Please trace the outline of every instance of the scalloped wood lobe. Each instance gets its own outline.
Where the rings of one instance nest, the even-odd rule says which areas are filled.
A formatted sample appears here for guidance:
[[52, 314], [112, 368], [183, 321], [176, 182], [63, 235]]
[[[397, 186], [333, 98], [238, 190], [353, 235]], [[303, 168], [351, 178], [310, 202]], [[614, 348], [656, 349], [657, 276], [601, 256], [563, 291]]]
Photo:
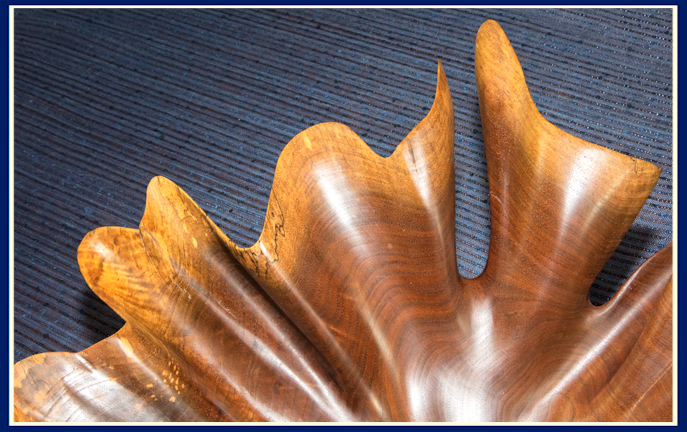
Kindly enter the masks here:
[[[239, 256], [269, 294], [337, 371], [340, 385], [353, 389], [347, 402], [358, 411], [370, 412], [373, 420], [412, 419], [406, 399], [407, 390], [403, 373], [404, 357], [413, 353], [406, 349], [424, 339], [421, 329], [425, 314], [446, 313], [454, 302], [454, 288], [458, 275], [455, 262], [455, 205], [453, 151], [453, 108], [445, 76], [439, 64], [435, 102], [427, 117], [417, 125], [389, 159], [379, 158], [349, 127], [331, 123], [313, 126], [295, 137], [284, 150], [278, 163], [265, 227], [259, 241], [251, 248], [239, 251]], [[428, 283], [434, 286], [432, 293], [426, 290]]]
[[522, 70], [512, 47], [501, 27], [495, 21], [487, 21], [481, 26], [476, 39], [475, 65], [488, 167], [491, 204], [491, 238], [486, 274], [524, 295], [547, 298], [564, 309], [579, 307], [587, 303], [588, 288], [625, 235], [659, 178], [660, 169], [650, 163], [635, 159], [579, 139], [561, 130], [542, 117], [531, 98]]
[[[162, 350], [150, 346], [149, 342], [128, 323], [114, 335], [80, 353], [51, 353], [35, 355], [16, 364], [14, 378], [15, 383], [14, 404], [15, 421], [23, 422], [38, 421], [84, 422], [103, 421], [232, 421], [231, 417], [221, 412], [184, 376], [177, 375], [178, 365], [171, 362]], [[170, 384], [179, 378], [175, 385]]]
[[[331, 382], [328, 366], [264, 295], [259, 287], [234, 259], [214, 225], [186, 194], [166, 179], [159, 177], [151, 182], [148, 191], [148, 201], [140, 230], [121, 228], [101, 228], [90, 233], [79, 248], [79, 262], [86, 280], [96, 293], [134, 328], [142, 341], [132, 356], [117, 369], [97, 372], [115, 379], [126, 377], [129, 369], [150, 358], [165, 360], [160, 364], [141, 366], [159, 379], [140, 380], [139, 386], [120, 391], [125, 399], [131, 393], [156, 402], [162, 392], [170, 403], [197, 403], [198, 390], [208, 400], [190, 417], [180, 417], [179, 421], [209, 420], [266, 421], [351, 419], [340, 399], [339, 391]], [[96, 351], [95, 358], [112, 343], [103, 342], [84, 352]], [[156, 419], [164, 418], [169, 413], [155, 411]], [[133, 418], [123, 412], [119, 421]], [[112, 338], [128, 340], [119, 333]], [[217, 413], [208, 418], [203, 412]]]
[[578, 421], [670, 421], [672, 417], [672, 244], [644, 263], [606, 306], [596, 308], [588, 302], [587, 289], [640, 210], [660, 172], [657, 168], [571, 136], [545, 120], [534, 106], [514, 51], [499, 25], [487, 20], [477, 35], [475, 62], [488, 163], [492, 213], [492, 235], [486, 271], [475, 279], [460, 278], [455, 261], [454, 111], [446, 78], [439, 63], [434, 106], [389, 158], [379, 158], [352, 130], [338, 123], [317, 124], [294, 137], [279, 158], [262, 235], [254, 247], [238, 249], [182, 190], [165, 178], [157, 177], [149, 185], [146, 210], [138, 230], [105, 227], [88, 234], [79, 249], [79, 264], [89, 286], [128, 322], [119, 333], [78, 354], [56, 353], [31, 357], [15, 365], [15, 416], [16, 420], [279, 421]]
[[[673, 418], [673, 381], [672, 358], [673, 349], [672, 318], [673, 285], [672, 268], [672, 245], [668, 245], [645, 262], [623, 287], [612, 301], [599, 310], [600, 315], [604, 316], [605, 325], [620, 327], [617, 323], [631, 320], [635, 328], [631, 333], [642, 331], [623, 363], [607, 385], [588, 405], [594, 408], [587, 418], [591, 421], [597, 420], [618, 421], [664, 421]], [[637, 323], [646, 322], [646, 326], [640, 329]], [[617, 330], [630, 333], [625, 328]]]

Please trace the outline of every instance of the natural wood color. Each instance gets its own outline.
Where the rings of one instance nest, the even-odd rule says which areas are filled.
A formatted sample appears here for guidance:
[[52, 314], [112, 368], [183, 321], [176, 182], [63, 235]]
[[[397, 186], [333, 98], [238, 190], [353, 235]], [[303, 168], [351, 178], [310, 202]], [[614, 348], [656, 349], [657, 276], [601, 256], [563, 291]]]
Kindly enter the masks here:
[[642, 265], [609, 303], [597, 308], [588, 301], [588, 288], [623, 237], [659, 178], [659, 168], [576, 138], [545, 121], [534, 105], [514, 51], [498, 24], [487, 20], [477, 34], [475, 63], [488, 166], [492, 217], [488, 263], [483, 274], [473, 280], [461, 277], [456, 267], [453, 105], [444, 73], [439, 63], [435, 101], [430, 111], [388, 158], [378, 157], [351, 129], [338, 123], [318, 124], [293, 137], [278, 161], [263, 231], [256, 245], [242, 250], [229, 240], [184, 191], [162, 176], [150, 181], [145, 212], [138, 230], [112, 227], [97, 229], [86, 236], [78, 250], [78, 261], [88, 285], [128, 322], [119, 333], [79, 353], [39, 354], [15, 364], [15, 421], [598, 421], [672, 421], [672, 246], [667, 246]]

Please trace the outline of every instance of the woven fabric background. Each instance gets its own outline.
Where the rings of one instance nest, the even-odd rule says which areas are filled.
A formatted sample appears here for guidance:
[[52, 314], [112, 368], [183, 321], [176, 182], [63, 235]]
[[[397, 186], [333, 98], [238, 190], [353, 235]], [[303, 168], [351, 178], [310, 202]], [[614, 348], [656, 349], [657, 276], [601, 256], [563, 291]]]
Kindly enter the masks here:
[[351, 127], [380, 155], [386, 156], [427, 113], [433, 101], [438, 58], [443, 63], [455, 105], [456, 224], [459, 272], [470, 278], [480, 274], [486, 262], [490, 231], [488, 184], [474, 69], [474, 39], [480, 24], [495, 18], [507, 33], [522, 64], [534, 100], [545, 118], [576, 136], [661, 166], [663, 175], [632, 228], [590, 289], [591, 301], [604, 303], [645, 259], [672, 240], [672, 9], [229, 9], [15, 9], [14, 14], [14, 87], [15, 91], [14, 144], [14, 361], [45, 351], [79, 351], [116, 332], [124, 322], [89, 290], [79, 271], [75, 253], [84, 234], [100, 226], [137, 227], [144, 210], [146, 185], [156, 175], [164, 175], [184, 189], [239, 246], [253, 245], [261, 232], [276, 162], [281, 150], [295, 134], [314, 124], [336, 120]]

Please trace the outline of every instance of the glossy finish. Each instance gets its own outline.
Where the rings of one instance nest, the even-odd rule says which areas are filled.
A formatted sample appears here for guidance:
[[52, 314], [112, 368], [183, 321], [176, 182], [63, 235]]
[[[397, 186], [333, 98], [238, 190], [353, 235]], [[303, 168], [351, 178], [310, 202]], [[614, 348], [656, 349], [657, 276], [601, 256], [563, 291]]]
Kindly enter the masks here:
[[109, 227], [90, 232], [79, 247], [78, 260], [87, 283], [128, 323], [117, 334], [77, 354], [52, 353], [33, 356], [15, 365], [15, 419], [67, 421], [604, 421], [672, 421], [672, 253], [670, 245], [649, 259], [606, 306], [594, 307], [587, 298], [588, 288], [633, 221], [659, 177], [659, 168], [576, 138], [545, 121], [532, 102], [518, 60], [500, 26], [488, 20], [477, 34], [475, 63], [489, 172], [492, 222], [488, 263], [483, 275], [468, 281], [457, 272], [455, 246], [454, 123], [452, 99], [440, 64], [434, 106], [388, 159], [379, 157], [348, 127], [334, 123], [315, 125], [293, 138], [279, 158], [262, 236], [253, 247], [242, 249], [233, 244], [181, 189], [160, 176], [150, 182], [145, 213], [138, 230]]

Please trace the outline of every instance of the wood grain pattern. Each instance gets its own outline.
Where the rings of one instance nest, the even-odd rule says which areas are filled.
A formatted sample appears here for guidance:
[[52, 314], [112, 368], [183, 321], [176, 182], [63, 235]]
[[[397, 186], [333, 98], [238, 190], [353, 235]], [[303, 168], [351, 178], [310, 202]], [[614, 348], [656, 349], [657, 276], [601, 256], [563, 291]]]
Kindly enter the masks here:
[[297, 135], [285, 148], [278, 162], [263, 232], [254, 247], [239, 248], [221, 232], [190, 197], [169, 180], [157, 176], [149, 185], [146, 210], [138, 230], [108, 226], [89, 233], [79, 248], [78, 261], [88, 285], [127, 322], [121, 332], [79, 353], [51, 353], [34, 356], [15, 364], [15, 421], [672, 421], [672, 246], [666, 247], [645, 263], [606, 306], [594, 307], [587, 298], [588, 288], [639, 212], [660, 174], [658, 167], [575, 138], [543, 119], [532, 101], [518, 59], [498, 23], [486, 21], [477, 34], [475, 62], [489, 173], [492, 226], [488, 263], [483, 274], [473, 280], [461, 277], [456, 268], [453, 104], [443, 70], [439, 63], [435, 101], [430, 111], [388, 158], [378, 157], [351, 129], [335, 122], [316, 125]]

